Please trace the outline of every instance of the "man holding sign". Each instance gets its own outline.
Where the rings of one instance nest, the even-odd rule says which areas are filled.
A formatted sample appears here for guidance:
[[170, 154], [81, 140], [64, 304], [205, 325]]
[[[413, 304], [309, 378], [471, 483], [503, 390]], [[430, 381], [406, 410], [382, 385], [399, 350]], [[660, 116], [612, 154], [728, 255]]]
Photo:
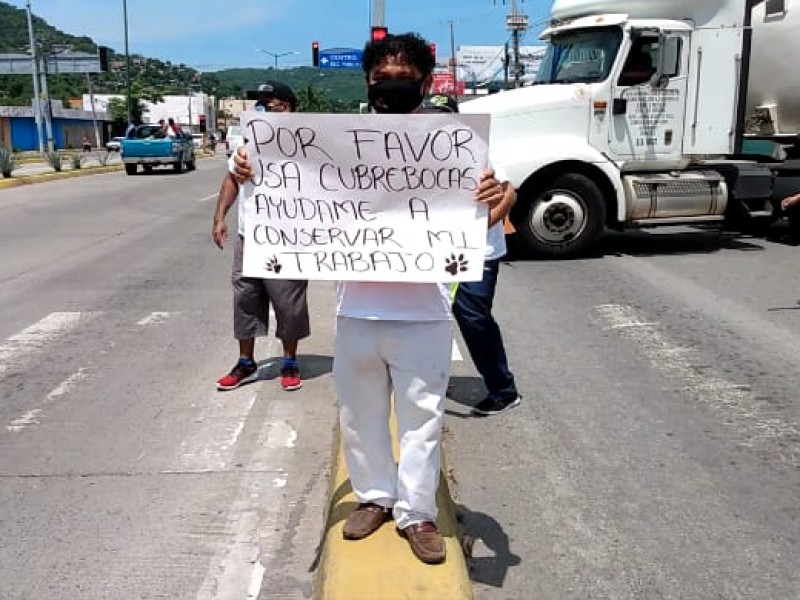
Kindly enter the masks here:
[[[250, 118], [248, 151], [235, 154], [235, 173], [250, 189], [245, 240], [245, 270], [253, 276], [338, 280], [337, 328], [333, 372], [339, 406], [343, 449], [358, 506], [347, 518], [342, 532], [346, 539], [365, 539], [393, 516], [415, 555], [426, 564], [445, 561], [445, 545], [436, 525], [444, 401], [450, 369], [453, 332], [447, 282], [481, 278], [486, 241], [487, 209], [503, 201], [507, 190], [487, 167], [488, 119], [485, 115], [454, 116], [438, 113], [407, 118], [367, 115], [321, 115], [300, 121], [292, 115], [276, 115], [269, 119]], [[366, 46], [363, 61], [370, 103], [375, 112], [390, 115], [420, 113], [423, 99], [431, 84], [434, 61], [427, 42], [416, 34], [392, 35]], [[392, 391], [400, 446], [397, 465], [393, 456], [389, 423]]]
[[[234, 336], [238, 342], [240, 356], [230, 372], [217, 380], [217, 388], [222, 391], [233, 390], [244, 384], [254, 381], [258, 376], [258, 366], [254, 356], [256, 337], [266, 336], [268, 332], [269, 309], [272, 305], [276, 321], [275, 335], [282, 341], [283, 357], [280, 367], [280, 381], [282, 389], [289, 391], [301, 389], [302, 381], [297, 360], [298, 341], [310, 335], [309, 318], [307, 300], [307, 280], [266, 280], [243, 276], [243, 245], [245, 229], [245, 209], [238, 184], [230, 174], [226, 173], [219, 192], [212, 232], [213, 241], [221, 250], [227, 240], [227, 226], [225, 220], [228, 211], [239, 197], [237, 225], [237, 234], [234, 240], [234, 255], [232, 276], [233, 296], [233, 322]], [[297, 101], [294, 92], [285, 84], [275, 81], [268, 81], [260, 87], [256, 110], [264, 112], [295, 112]]]

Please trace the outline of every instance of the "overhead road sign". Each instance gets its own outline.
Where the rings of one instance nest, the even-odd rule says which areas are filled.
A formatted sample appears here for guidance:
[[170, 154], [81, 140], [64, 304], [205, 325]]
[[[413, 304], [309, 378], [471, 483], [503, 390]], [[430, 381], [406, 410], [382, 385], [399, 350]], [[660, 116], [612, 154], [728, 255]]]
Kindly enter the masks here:
[[[103, 71], [101, 67], [101, 60], [99, 55], [80, 52], [63, 52], [46, 57], [46, 71], [51, 74], [99, 73]], [[0, 75], [30, 75], [34, 71], [30, 54], [0, 54]], [[41, 59], [39, 67], [42, 71]]]
[[361, 69], [362, 65], [363, 50], [350, 48], [333, 48], [331, 49], [324, 49], [319, 51], [319, 67], [322, 69]]

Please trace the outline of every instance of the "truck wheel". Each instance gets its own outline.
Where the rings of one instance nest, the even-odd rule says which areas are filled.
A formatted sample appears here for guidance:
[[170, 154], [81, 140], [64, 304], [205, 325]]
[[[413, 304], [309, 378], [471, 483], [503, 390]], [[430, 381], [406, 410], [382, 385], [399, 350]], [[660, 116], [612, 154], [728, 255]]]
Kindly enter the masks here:
[[175, 173], [180, 174], [183, 172], [184, 168], [184, 164], [182, 160], [179, 160], [173, 164]]
[[128, 163], [127, 163], [123, 166], [125, 166], [125, 171], [127, 175], [136, 175], [138, 171], [138, 167], [136, 164]]
[[191, 171], [195, 170], [196, 168], [195, 160], [193, 159], [189, 161], [186, 164], [188, 170]]
[[533, 190], [533, 196], [528, 198], [521, 197], [518, 203], [522, 209], [517, 211], [513, 223], [526, 246], [535, 256], [545, 258], [571, 258], [581, 253], [600, 236], [604, 229], [606, 217], [606, 208], [601, 190], [591, 178], [581, 174], [573, 173], [558, 176], [541, 189]]

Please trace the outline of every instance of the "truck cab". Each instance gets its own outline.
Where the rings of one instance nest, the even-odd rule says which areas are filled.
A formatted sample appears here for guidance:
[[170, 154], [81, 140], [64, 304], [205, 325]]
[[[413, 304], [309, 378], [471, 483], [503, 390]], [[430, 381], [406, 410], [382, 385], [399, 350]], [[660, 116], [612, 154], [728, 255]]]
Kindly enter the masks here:
[[502, 165], [519, 191], [519, 200], [510, 218], [529, 250], [543, 257], [570, 257], [584, 251], [606, 227], [619, 228], [728, 221], [733, 218], [766, 219], [773, 217], [773, 172], [760, 161], [743, 160], [741, 153], [749, 63], [751, 4], [744, 0], [555, 0], [543, 39], [548, 42], [547, 52], [533, 85], [463, 103], [461, 111], [492, 114], [491, 145], [493, 162]]

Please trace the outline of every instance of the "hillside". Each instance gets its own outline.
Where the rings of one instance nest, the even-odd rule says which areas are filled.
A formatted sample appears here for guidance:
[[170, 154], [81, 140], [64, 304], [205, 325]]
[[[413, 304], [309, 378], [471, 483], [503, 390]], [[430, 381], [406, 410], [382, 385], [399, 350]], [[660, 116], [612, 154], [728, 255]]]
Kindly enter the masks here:
[[[328, 99], [327, 103], [332, 109], [344, 111], [356, 110], [365, 95], [363, 76], [360, 71], [323, 71], [308, 67], [276, 71], [272, 69], [230, 69], [202, 74], [186, 64], [176, 64], [156, 58], [131, 55], [131, 80], [134, 87], [155, 95], [186, 94], [190, 89], [199, 90], [218, 97], [243, 97], [246, 90], [256, 89], [258, 85], [268, 79], [280, 79], [298, 91], [312, 89], [314, 95]], [[26, 12], [0, 0], [0, 53], [27, 53], [29, 44]], [[57, 46], [68, 46], [74, 51], [97, 52], [97, 43], [89, 37], [74, 36], [57, 29], [35, 15], [33, 21], [36, 38], [41, 50], [47, 50]], [[92, 75], [93, 92], [98, 93], [119, 93], [124, 91], [125, 71], [125, 56], [111, 48], [109, 54], [110, 72]], [[33, 96], [33, 85], [31, 76], [0, 76], [0, 105], [29, 105]], [[52, 75], [47, 79], [51, 97], [65, 101], [82, 96], [88, 89], [86, 78], [81, 75]]]

